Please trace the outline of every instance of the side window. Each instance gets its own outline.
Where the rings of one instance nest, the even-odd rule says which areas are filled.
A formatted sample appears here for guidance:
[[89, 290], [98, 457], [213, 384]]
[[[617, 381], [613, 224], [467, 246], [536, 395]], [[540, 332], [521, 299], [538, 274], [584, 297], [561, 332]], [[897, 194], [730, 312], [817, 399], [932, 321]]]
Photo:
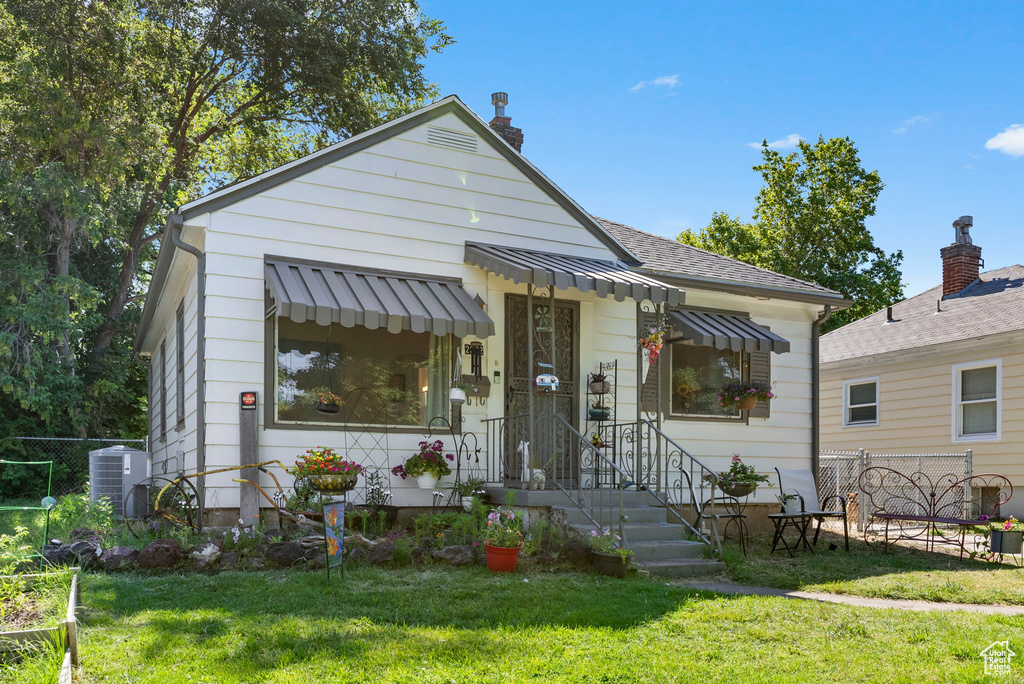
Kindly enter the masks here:
[[160, 430], [159, 434], [161, 438], [165, 438], [167, 431], [166, 381], [166, 342], [162, 341], [160, 346], [159, 357], [154, 369], [158, 376], [159, 399], [158, 400], [159, 410]]
[[741, 412], [735, 407], [724, 407], [719, 405], [717, 396], [724, 384], [731, 381], [744, 379], [744, 370], [748, 365], [748, 356], [746, 352], [719, 349], [682, 343], [673, 343], [671, 347], [670, 394], [669, 410], [672, 415], [723, 418], [738, 418]]
[[879, 378], [865, 378], [856, 380], [844, 381], [843, 388], [844, 418], [843, 426], [874, 425], [879, 424]]
[[975, 364], [959, 364], [953, 367], [954, 402], [954, 441], [994, 440], [1001, 438], [1001, 361], [988, 361]]
[[175, 342], [176, 352], [176, 376], [175, 380], [176, 390], [176, 422], [178, 426], [183, 426], [185, 419], [185, 348], [184, 303], [184, 299], [178, 307], [176, 318], [176, 338]]

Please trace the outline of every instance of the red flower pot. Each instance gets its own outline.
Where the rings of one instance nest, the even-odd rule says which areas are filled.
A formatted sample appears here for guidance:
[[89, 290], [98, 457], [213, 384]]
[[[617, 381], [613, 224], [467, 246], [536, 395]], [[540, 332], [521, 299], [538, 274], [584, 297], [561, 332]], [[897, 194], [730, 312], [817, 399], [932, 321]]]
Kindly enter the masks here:
[[495, 547], [485, 543], [486, 555], [486, 563], [489, 570], [496, 572], [506, 572], [511, 573], [515, 571], [521, 546], [509, 548], [505, 547]]

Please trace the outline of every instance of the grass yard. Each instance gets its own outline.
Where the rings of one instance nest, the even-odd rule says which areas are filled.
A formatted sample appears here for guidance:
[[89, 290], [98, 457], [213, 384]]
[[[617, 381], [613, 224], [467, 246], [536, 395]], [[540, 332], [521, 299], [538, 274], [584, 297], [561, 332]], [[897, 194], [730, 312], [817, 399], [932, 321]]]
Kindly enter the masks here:
[[507, 682], [963, 682], [986, 681], [978, 652], [997, 639], [1024, 645], [1024, 620], [1006, 617], [861, 609], [776, 598], [714, 596], [640, 578], [617, 580], [584, 573], [493, 576], [485, 570], [387, 570], [363, 567], [329, 583], [323, 573], [290, 571], [153, 576], [133, 575], [87, 575], [83, 593], [81, 682], [379, 682], [468, 683]]
[[[896, 546], [886, 553], [877, 545], [869, 547], [861, 539], [851, 538], [849, 554], [842, 549], [842, 536], [823, 533], [815, 553], [800, 552], [792, 559], [784, 552], [769, 555], [770, 537], [754, 537], [745, 559], [737, 546], [730, 544], [725, 551], [729, 579], [737, 583], [786, 589], [828, 592], [869, 597], [981, 604], [1024, 605], [1024, 568], [978, 560], [960, 559], [956, 554], [932, 553]], [[828, 550], [829, 543], [835, 543], [840, 547], [832, 552]]]

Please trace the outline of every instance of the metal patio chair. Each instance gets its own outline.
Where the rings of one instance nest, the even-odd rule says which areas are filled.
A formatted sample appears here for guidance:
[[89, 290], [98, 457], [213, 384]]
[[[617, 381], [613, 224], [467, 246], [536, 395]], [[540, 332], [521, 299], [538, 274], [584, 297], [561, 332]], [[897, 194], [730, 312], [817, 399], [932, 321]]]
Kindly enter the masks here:
[[[827, 496], [824, 500], [819, 500], [818, 490], [813, 473], [810, 469], [783, 469], [775, 468], [779, 479], [780, 491], [782, 495], [796, 495], [800, 503], [800, 512], [810, 516], [817, 522], [812, 544], [816, 546], [823, 521], [827, 518], [841, 518], [843, 523], [843, 532], [846, 551], [849, 551], [849, 542], [847, 512], [847, 503], [845, 497], [838, 495]], [[838, 501], [840, 510], [825, 510], [833, 500]]]

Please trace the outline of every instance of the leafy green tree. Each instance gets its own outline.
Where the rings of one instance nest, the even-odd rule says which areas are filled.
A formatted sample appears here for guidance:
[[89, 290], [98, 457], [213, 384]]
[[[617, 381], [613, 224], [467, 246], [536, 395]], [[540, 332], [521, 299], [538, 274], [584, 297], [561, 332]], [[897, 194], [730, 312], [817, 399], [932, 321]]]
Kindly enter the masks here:
[[220, 185], [253, 175], [412, 110], [438, 93], [422, 74], [425, 56], [452, 43], [441, 22], [424, 16], [414, 0], [9, 0], [0, 6], [0, 276], [0, 400], [40, 418], [50, 433], [116, 432], [144, 425], [145, 372], [130, 358], [130, 343], [167, 211]]
[[877, 171], [867, 171], [862, 165], [853, 142], [848, 138], [819, 138], [815, 144], [800, 141], [799, 150], [785, 155], [762, 144], [762, 163], [753, 167], [764, 179], [751, 224], [725, 213], [714, 213], [708, 227], [698, 232], [686, 230], [676, 238], [681, 242], [706, 249], [767, 269], [813, 282], [840, 292], [854, 303], [851, 309], [835, 313], [823, 327], [825, 331], [834, 329], [902, 299], [901, 250], [889, 254], [876, 246], [864, 222], [875, 213], [877, 197], [884, 186]]

